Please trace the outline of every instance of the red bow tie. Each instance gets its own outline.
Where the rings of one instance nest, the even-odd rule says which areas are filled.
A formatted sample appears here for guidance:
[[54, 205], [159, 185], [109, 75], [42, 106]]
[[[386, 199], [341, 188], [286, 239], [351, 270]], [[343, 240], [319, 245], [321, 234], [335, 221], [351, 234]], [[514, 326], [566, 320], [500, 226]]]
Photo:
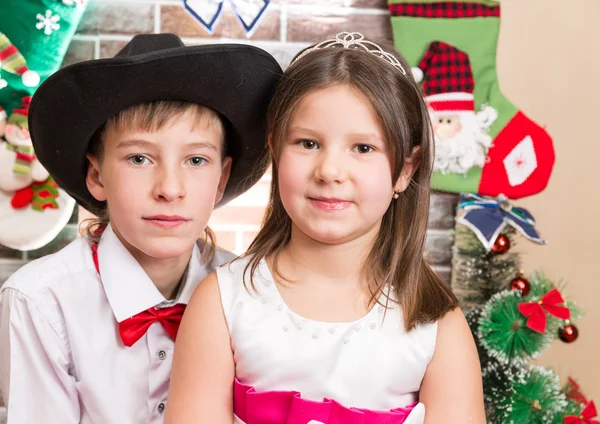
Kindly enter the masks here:
[[[175, 340], [186, 305], [179, 304], [170, 307], [158, 309], [153, 307], [119, 323], [119, 330], [122, 341], [126, 346], [130, 347], [142, 337], [153, 323], [160, 322], [167, 333]], [[100, 275], [98, 256], [98, 245], [94, 243], [91, 247], [93, 259], [97, 271]], [[97, 234], [101, 234], [104, 228], [97, 231]]]
[[125, 320], [119, 324], [119, 331], [123, 342], [126, 346], [130, 347], [142, 337], [153, 323], [160, 322], [167, 333], [175, 340], [183, 314], [186, 306], [182, 304], [177, 304], [170, 307], [160, 309], [152, 308], [137, 314], [132, 317]]

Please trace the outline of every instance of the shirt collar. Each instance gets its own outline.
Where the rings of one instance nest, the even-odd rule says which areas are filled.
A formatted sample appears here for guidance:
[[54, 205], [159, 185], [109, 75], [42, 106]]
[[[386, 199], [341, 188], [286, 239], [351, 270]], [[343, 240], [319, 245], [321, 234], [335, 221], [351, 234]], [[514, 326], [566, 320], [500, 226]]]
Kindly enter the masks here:
[[109, 224], [103, 234], [98, 246], [98, 257], [101, 279], [107, 298], [117, 322], [121, 322], [143, 311], [155, 306], [164, 307], [179, 303], [187, 304], [197, 284], [209, 274], [208, 270], [202, 262], [200, 250], [197, 244], [194, 245], [191, 259], [175, 300], [166, 300], [140, 265], [118, 238]]

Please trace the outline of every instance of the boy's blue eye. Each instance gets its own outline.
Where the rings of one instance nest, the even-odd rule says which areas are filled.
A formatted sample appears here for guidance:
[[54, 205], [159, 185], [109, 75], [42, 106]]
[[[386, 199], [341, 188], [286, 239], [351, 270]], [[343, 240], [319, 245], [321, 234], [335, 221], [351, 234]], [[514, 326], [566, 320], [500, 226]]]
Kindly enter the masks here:
[[128, 158], [128, 159], [132, 164], [137, 165], [144, 165], [148, 159], [144, 156], [142, 155], [135, 155]]
[[195, 166], [199, 166], [206, 162], [206, 161], [204, 158], [200, 157], [193, 157], [188, 160], [191, 165]]

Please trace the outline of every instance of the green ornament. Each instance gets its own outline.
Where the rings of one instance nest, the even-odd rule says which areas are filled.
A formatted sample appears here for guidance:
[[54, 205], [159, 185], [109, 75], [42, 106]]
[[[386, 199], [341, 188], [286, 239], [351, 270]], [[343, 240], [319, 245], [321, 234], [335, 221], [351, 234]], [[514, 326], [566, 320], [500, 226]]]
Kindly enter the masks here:
[[533, 367], [513, 380], [510, 397], [502, 397], [495, 406], [493, 419], [491, 421], [504, 424], [518, 424], [522, 423], [535, 424], [549, 423], [554, 422], [556, 416], [564, 413], [568, 403], [565, 395], [560, 389], [558, 376], [550, 370], [542, 367]]
[[526, 318], [518, 311], [518, 304], [524, 301], [518, 292], [504, 291], [493, 296], [484, 308], [479, 324], [478, 335], [482, 345], [486, 348], [490, 356], [497, 358], [501, 362], [505, 363], [512, 362], [522, 362], [537, 357], [552, 341], [556, 336], [555, 332], [548, 331], [543, 334], [529, 329], [526, 325]]

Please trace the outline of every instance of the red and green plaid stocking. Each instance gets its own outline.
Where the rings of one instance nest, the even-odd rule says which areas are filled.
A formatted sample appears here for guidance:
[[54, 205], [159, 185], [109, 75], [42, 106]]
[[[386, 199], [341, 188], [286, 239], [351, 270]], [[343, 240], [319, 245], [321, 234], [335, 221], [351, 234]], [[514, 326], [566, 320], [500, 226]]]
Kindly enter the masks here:
[[[419, 68], [414, 75], [422, 77], [424, 94], [431, 111], [436, 139], [436, 170], [432, 179], [432, 189], [451, 192], [469, 192], [492, 196], [503, 194], [511, 198], [522, 198], [542, 191], [547, 185], [554, 162], [554, 151], [551, 138], [546, 131], [526, 116], [500, 92], [496, 70], [496, 54], [500, 22], [500, 7], [497, 1], [482, 0], [439, 2], [428, 0], [388, 0], [395, 45], [413, 67]], [[476, 141], [465, 140], [460, 131], [476, 124], [486, 129], [486, 135], [469, 135]], [[488, 112], [493, 111], [498, 113], [478, 113], [485, 104]], [[456, 152], [465, 152], [462, 157], [455, 157]]]

